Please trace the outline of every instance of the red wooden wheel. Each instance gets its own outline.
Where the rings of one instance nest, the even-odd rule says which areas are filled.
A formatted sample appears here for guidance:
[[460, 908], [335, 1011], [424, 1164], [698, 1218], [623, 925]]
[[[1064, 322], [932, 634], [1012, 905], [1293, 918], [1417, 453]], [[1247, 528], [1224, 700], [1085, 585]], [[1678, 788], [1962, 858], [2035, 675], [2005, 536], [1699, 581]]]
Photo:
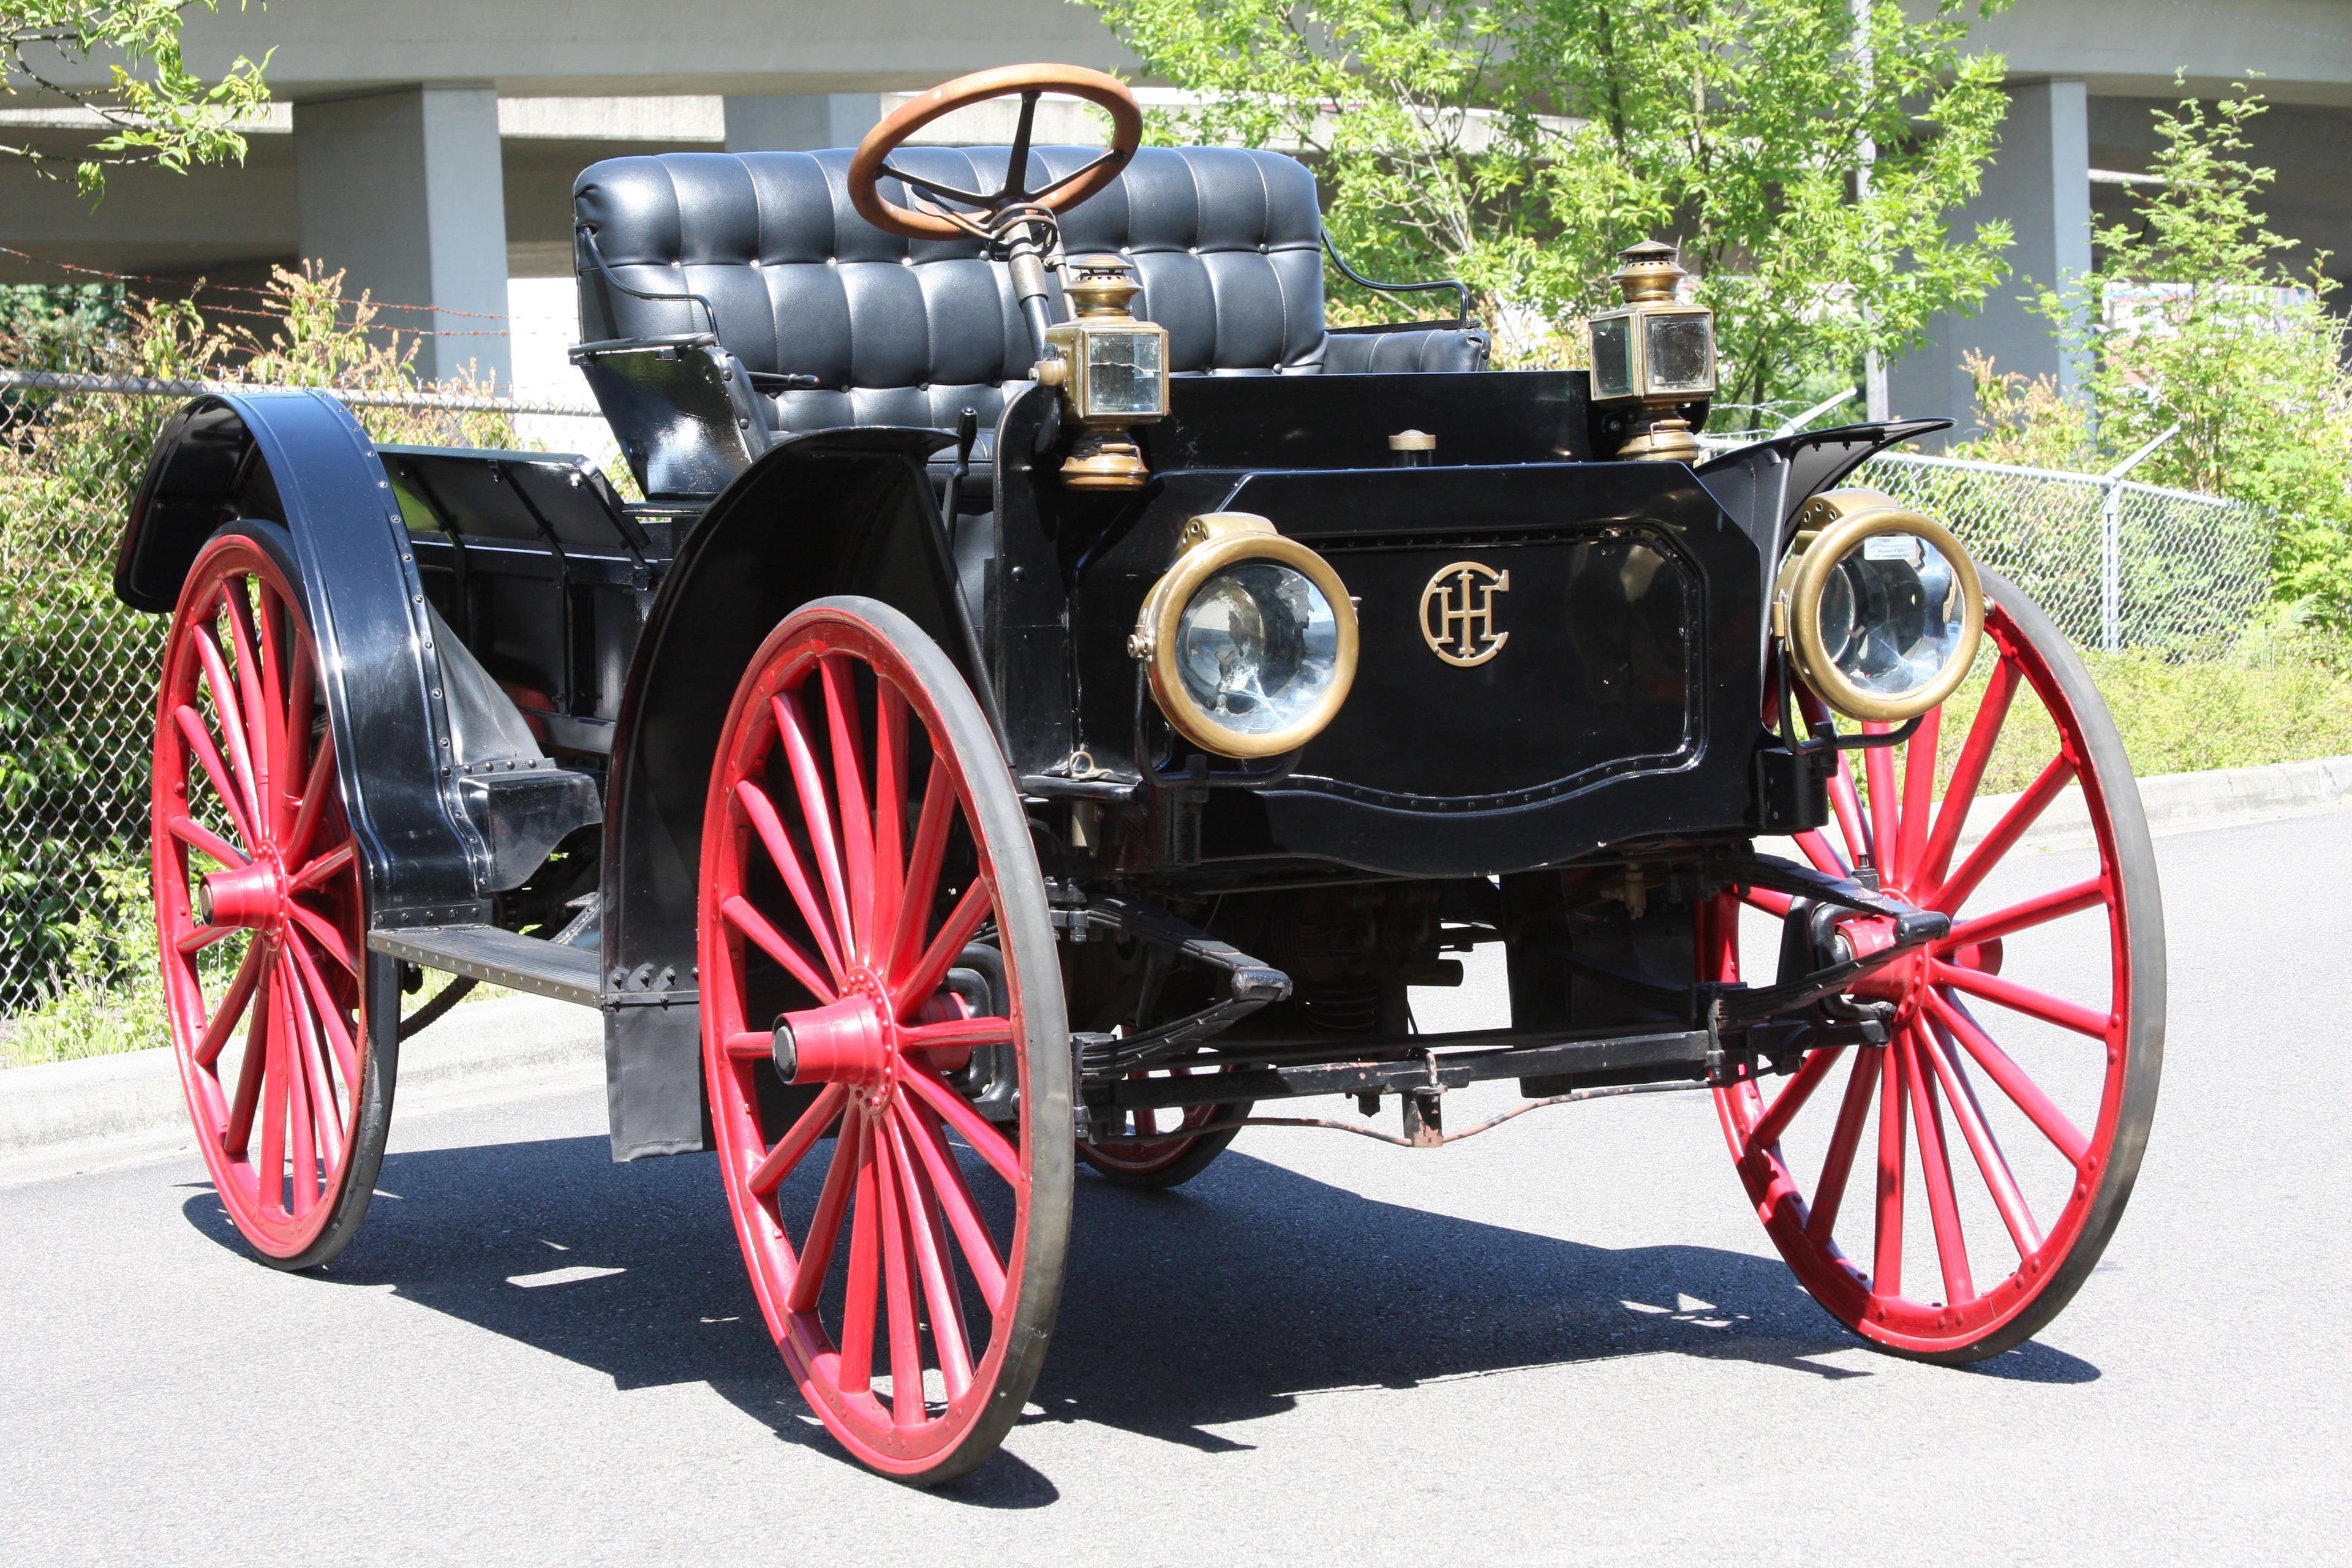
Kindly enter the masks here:
[[[1078, 1142], [1078, 1154], [1103, 1176], [1118, 1185], [1160, 1188], [1177, 1186], [1199, 1174], [1230, 1144], [1240, 1130], [1236, 1124], [1251, 1112], [1249, 1104], [1191, 1106], [1179, 1110], [1136, 1110], [1128, 1113], [1123, 1130], [1137, 1142]], [[1181, 1066], [1165, 1071], [1182, 1076], [1191, 1070]]]
[[276, 529], [243, 523], [215, 537], [196, 558], [182, 591], [166, 643], [153, 757], [152, 864], [168, 1021], [199, 1146], [224, 1207], [242, 1236], [268, 1262], [305, 1268], [335, 1256], [354, 1234], [373, 1190], [390, 1110], [397, 1000], [386, 963], [365, 952], [365, 900], [319, 689], [319, 657], [290, 557]]
[[[1874, 865], [1885, 888], [1955, 919], [1948, 937], [1874, 973], [1854, 995], [1895, 1005], [1896, 1025], [1888, 1047], [1816, 1050], [1791, 1078], [1719, 1089], [1717, 1104], [1741, 1176], [1774, 1242], [1805, 1287], [1837, 1318], [1882, 1346], [1953, 1363], [1990, 1356], [2024, 1341], [2057, 1314], [2095, 1266], [2126, 1202], [2145, 1145], [2161, 1068], [2166, 964], [2154, 858], [2131, 773], [2111, 721], [2076, 655], [2028, 598], [1986, 573], [1990, 683], [1937, 808], [1937, 713], [1904, 747], [1864, 752], [1866, 799], [1846, 771], [1831, 786], [1838, 831], [1801, 834], [1799, 847], [1822, 870]], [[1957, 842], [2002, 733], [2053, 736], [2039, 774], [1965, 854]], [[2095, 840], [2096, 868], [2085, 878], [2074, 858], [2015, 854], [2017, 840], [2069, 784], [2080, 785]], [[1737, 978], [1738, 898], [1727, 893], [1699, 912], [1700, 977]], [[1861, 919], [1838, 928], [1857, 951], [1885, 940], [1877, 921]], [[1752, 891], [1749, 905], [1780, 915], [1786, 900]], [[1815, 1094], [1841, 1076], [1842, 1093]]]
[[[798, 611], [766, 639], [740, 684], [717, 752], [703, 833], [699, 947], [705, 1064], [720, 1169], [757, 1298], [787, 1365], [826, 1426], [863, 1462], [926, 1485], [964, 1473], [992, 1452], [1018, 1416], [1041, 1364], [1061, 1289], [1073, 1182], [1070, 1049], [1045, 891], [1012, 777], [970, 690], [941, 652], [903, 615], [872, 600], [839, 597]], [[1002, 955], [1002, 984], [963, 984], [954, 973], [975, 942]]]

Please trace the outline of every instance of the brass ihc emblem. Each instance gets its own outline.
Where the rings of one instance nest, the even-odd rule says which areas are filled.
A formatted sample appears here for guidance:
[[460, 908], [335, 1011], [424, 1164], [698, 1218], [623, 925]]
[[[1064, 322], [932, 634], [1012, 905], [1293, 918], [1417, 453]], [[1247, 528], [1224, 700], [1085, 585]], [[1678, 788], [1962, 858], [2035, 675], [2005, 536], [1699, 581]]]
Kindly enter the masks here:
[[1446, 565], [1431, 577], [1423, 593], [1420, 607], [1421, 626], [1424, 640], [1440, 659], [1459, 667], [1474, 667], [1490, 660], [1503, 648], [1510, 634], [1496, 629], [1495, 596], [1510, 589], [1509, 571], [1498, 572], [1480, 563], [1465, 561]]

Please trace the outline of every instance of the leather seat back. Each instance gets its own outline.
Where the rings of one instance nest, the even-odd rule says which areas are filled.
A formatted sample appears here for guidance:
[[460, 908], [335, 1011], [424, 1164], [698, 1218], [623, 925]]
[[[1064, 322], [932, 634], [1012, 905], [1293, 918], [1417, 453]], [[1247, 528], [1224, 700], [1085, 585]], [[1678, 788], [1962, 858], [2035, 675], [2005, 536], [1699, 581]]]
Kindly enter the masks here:
[[[751, 372], [815, 375], [818, 389], [785, 391], [772, 400], [774, 428], [788, 431], [872, 423], [950, 428], [967, 405], [990, 427], [1029, 375], [1034, 357], [1003, 263], [987, 260], [977, 240], [913, 241], [878, 231], [851, 208], [845, 184], [849, 151], [808, 153], [669, 153], [604, 160], [583, 172], [574, 184], [574, 214], [617, 279], [646, 292], [698, 294], [709, 300], [720, 342]], [[1136, 313], [1169, 329], [1171, 372], [1196, 374], [1296, 374], [1320, 371], [1327, 350], [1318, 205], [1312, 174], [1282, 153], [1232, 148], [1143, 148], [1111, 185], [1063, 219], [1066, 252], [1117, 251], [1133, 258], [1142, 289]], [[709, 330], [699, 305], [636, 300], [611, 287], [576, 241], [583, 340], [637, 338]], [[968, 191], [991, 191], [1003, 181], [1007, 148], [906, 147], [893, 157], [912, 174]], [[1100, 150], [1054, 146], [1032, 150], [1030, 188], [1078, 169]], [[885, 195], [908, 205], [898, 181], [884, 182]]]

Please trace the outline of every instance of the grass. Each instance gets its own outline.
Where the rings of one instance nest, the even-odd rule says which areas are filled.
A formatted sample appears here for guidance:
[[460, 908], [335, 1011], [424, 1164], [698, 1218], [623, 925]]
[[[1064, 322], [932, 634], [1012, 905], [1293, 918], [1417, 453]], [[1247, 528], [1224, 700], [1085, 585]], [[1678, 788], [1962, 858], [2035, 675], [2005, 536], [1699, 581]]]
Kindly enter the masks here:
[[[2275, 634], [2248, 635], [2236, 657], [2212, 661], [2169, 661], [2151, 652], [2086, 653], [2084, 660], [2110, 710], [2134, 769], [2141, 776], [2254, 766], [2352, 753], [2352, 637], [2290, 629]], [[1982, 788], [1996, 795], [2023, 790], [2056, 752], [2055, 730], [2038, 702], [2022, 698], [2013, 704]], [[1947, 777], [1976, 715], [1990, 664], [1980, 658], [1979, 669], [1945, 707], [1939, 737], [1940, 773]]]

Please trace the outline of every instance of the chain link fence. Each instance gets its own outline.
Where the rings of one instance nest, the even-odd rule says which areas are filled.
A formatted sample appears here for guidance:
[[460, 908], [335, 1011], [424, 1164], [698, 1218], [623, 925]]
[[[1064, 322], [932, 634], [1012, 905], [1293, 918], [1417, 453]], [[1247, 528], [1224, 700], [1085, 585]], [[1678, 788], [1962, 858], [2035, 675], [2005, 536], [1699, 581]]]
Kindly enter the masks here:
[[[0, 1031], [110, 967], [127, 973], [152, 949], [144, 904], [149, 749], [165, 618], [131, 612], [111, 596], [113, 543], [126, 497], [108, 497], [92, 505], [0, 514]], [[2251, 506], [2116, 479], [1893, 454], [1872, 459], [1855, 479], [1950, 522], [1979, 557], [2038, 598], [2070, 637], [2089, 647], [2154, 647], [2179, 658], [2219, 654], [2263, 604], [2269, 593], [2269, 523]], [[601, 437], [601, 425], [571, 408], [544, 408], [549, 437]], [[72, 387], [85, 396], [145, 389]], [[59, 515], [85, 520], [60, 529]]]
[[2066, 636], [2082, 647], [2113, 652], [2142, 647], [2179, 658], [2224, 655], [2271, 597], [2273, 520], [2249, 503], [2147, 485], [2125, 478], [2027, 468], [1978, 461], [1891, 453], [1871, 458], [1852, 481], [1882, 491], [1951, 527], [1979, 563], [2006, 576], [2035, 600]]

